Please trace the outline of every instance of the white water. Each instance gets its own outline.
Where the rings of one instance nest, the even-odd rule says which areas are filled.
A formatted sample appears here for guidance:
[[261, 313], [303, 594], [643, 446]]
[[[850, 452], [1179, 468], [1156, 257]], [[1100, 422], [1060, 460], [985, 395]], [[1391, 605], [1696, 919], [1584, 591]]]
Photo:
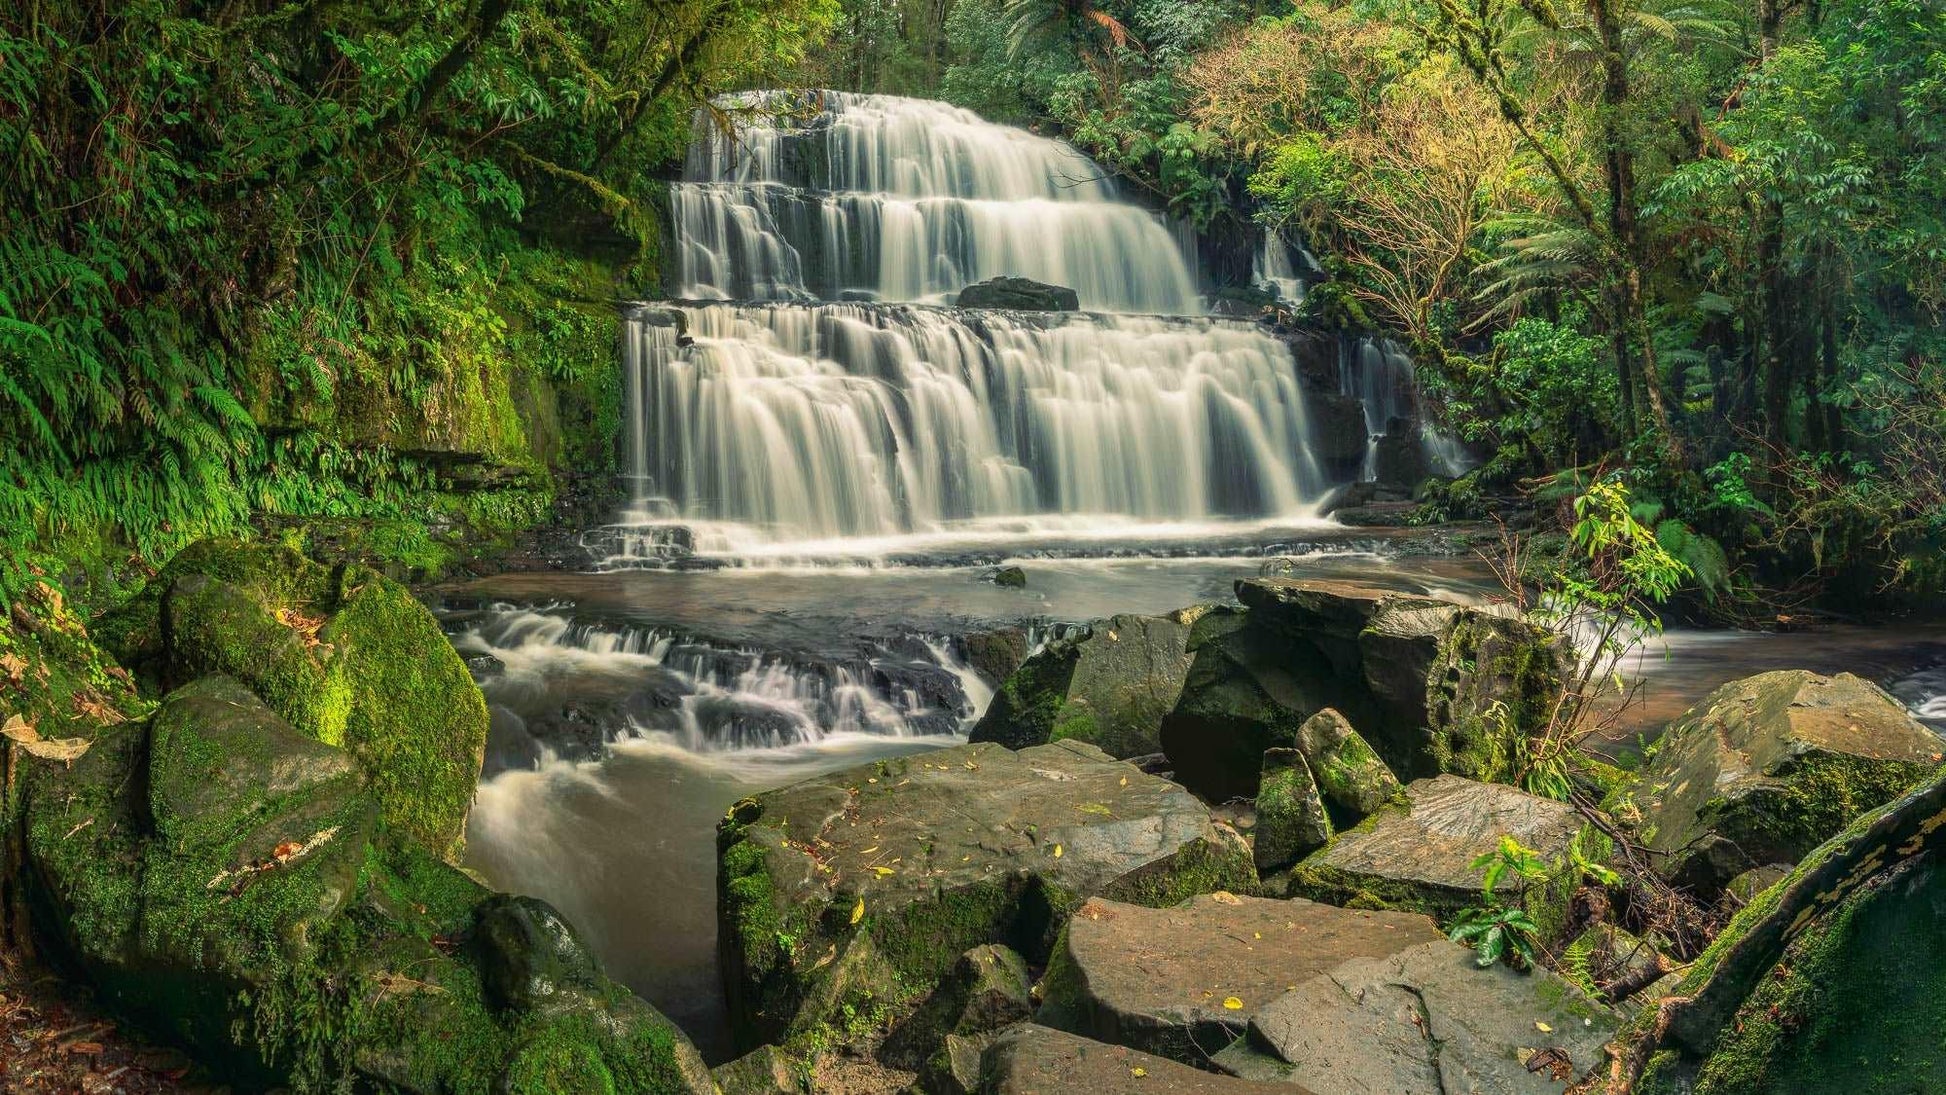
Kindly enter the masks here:
[[1073, 287], [1089, 310], [1186, 314], [1201, 311], [1193, 275], [1158, 216], [1118, 200], [1102, 168], [1063, 143], [983, 121], [969, 111], [925, 100], [819, 91], [753, 93], [727, 99], [698, 114], [683, 181], [670, 187], [678, 296], [687, 299], [804, 300], [859, 294], [875, 300], [947, 302], [968, 284], [1003, 274]]
[[1359, 398], [1365, 413], [1368, 441], [1361, 479], [1376, 479], [1379, 441], [1395, 429], [1416, 429], [1419, 433], [1419, 443], [1428, 467], [1433, 473], [1451, 477], [1464, 473], [1471, 462], [1458, 440], [1438, 430], [1422, 412], [1415, 366], [1410, 353], [1390, 339], [1366, 337], [1346, 346], [1340, 357], [1341, 393]]
[[[1290, 247], [1276, 230], [1267, 229], [1264, 233], [1263, 241], [1253, 261], [1253, 279], [1258, 286], [1272, 293], [1285, 303], [1292, 306], [1302, 305], [1306, 298], [1306, 282], [1292, 261]], [[1311, 267], [1317, 266], [1316, 262], [1306, 250], [1303, 255]]]
[[1306, 410], [1287, 348], [1249, 324], [1139, 316], [1023, 314], [836, 302], [816, 305], [698, 305], [679, 308], [690, 344], [680, 346], [666, 308], [643, 313], [627, 326], [625, 356], [632, 428], [633, 523], [675, 519], [697, 531], [701, 550], [754, 550], [770, 543], [957, 534], [982, 524], [1022, 522], [1041, 528], [1308, 518], [1328, 486], [1308, 452]]

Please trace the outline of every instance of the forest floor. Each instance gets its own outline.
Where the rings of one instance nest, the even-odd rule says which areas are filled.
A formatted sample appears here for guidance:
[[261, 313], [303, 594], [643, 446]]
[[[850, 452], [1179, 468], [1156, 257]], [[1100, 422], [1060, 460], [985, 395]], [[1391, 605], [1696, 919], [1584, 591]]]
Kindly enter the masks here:
[[216, 1095], [229, 1089], [196, 1082], [193, 1061], [181, 1052], [153, 1044], [108, 1019], [86, 990], [16, 956], [0, 951], [0, 1091], [12, 1095]]

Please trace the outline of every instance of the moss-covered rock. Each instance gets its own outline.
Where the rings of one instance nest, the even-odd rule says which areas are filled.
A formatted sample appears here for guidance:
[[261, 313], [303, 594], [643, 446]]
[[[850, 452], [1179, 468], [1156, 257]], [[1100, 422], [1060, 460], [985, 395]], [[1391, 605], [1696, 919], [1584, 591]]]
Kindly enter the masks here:
[[966, 950], [987, 943], [1006, 944], [1035, 961], [1044, 960], [1062, 918], [1085, 897], [1100, 894], [1140, 904], [1170, 904], [1194, 893], [1255, 887], [1248, 850], [1234, 833], [1211, 822], [1208, 810], [1179, 787], [1113, 760], [1092, 745], [1067, 741], [1015, 751], [981, 742], [849, 769], [745, 800], [734, 806], [719, 828], [719, 942], [734, 1032], [742, 1046], [769, 1042], [891, 1019], [931, 991]]
[[899, 1067], [923, 1070], [928, 1060], [945, 1047], [947, 1037], [976, 1039], [1028, 1018], [1034, 1013], [1033, 982], [1023, 956], [1006, 946], [985, 943], [964, 953], [925, 1001], [895, 1027], [878, 1050], [878, 1059]]
[[1344, 700], [1332, 686], [1342, 667], [1315, 643], [1265, 626], [1265, 616], [1252, 610], [1219, 608], [1203, 616], [1193, 627], [1188, 649], [1193, 658], [1176, 706], [1161, 722], [1160, 741], [1178, 780], [1210, 802], [1255, 796], [1266, 749], [1295, 747], [1298, 726], [1328, 703]]
[[[1295, 866], [1290, 879], [1288, 894], [1353, 908], [1394, 909], [1427, 913], [1444, 923], [1461, 909], [1480, 904], [1482, 878], [1472, 861], [1496, 850], [1502, 837], [1511, 837], [1549, 861], [1563, 857], [1583, 825], [1581, 817], [1571, 805], [1533, 796], [1503, 785], [1478, 783], [1450, 775], [1410, 783], [1400, 797]], [[1503, 878], [1497, 892], [1505, 901], [1521, 897], [1545, 932], [1562, 925], [1566, 893], [1555, 894], [1538, 881]]]
[[1030, 658], [1005, 680], [987, 711], [970, 735], [972, 741], [995, 741], [1015, 749], [1069, 738], [1097, 745], [1112, 756], [1123, 758], [1159, 752], [1159, 726], [1179, 697], [1191, 661], [1187, 649], [1193, 623], [1204, 610], [1188, 609], [1162, 617], [1120, 615], [1094, 623], [1082, 635], [1056, 640]]
[[318, 741], [346, 749], [357, 763], [387, 822], [448, 855], [456, 853], [483, 759], [488, 719], [483, 697], [429, 612], [398, 584], [363, 566], [324, 566], [283, 545], [210, 540], [185, 548], [139, 597], [113, 615], [111, 629], [124, 656], [165, 687], [213, 673], [228, 674], [246, 685], [296, 728]]
[[1875, 685], [1846, 673], [1830, 678], [1797, 669], [1761, 674], [1723, 686], [1669, 727], [1634, 796], [1644, 815], [1642, 830], [1651, 848], [1666, 853], [1665, 870], [1673, 880], [1711, 896], [1739, 873], [1771, 863], [1793, 863], [1866, 811], [1888, 801], [1926, 776], [1940, 759], [1941, 741]]
[[1260, 785], [1255, 800], [1256, 823], [1253, 832], [1253, 857], [1260, 875], [1267, 875], [1286, 868], [1325, 844], [1334, 831], [1310, 768], [1303, 754], [1296, 749], [1276, 748], [1265, 751]]
[[301, 1092], [370, 1087], [413, 1092], [710, 1092], [701, 1059], [670, 1023], [599, 972], [553, 910], [527, 899], [497, 899], [404, 833], [389, 829], [354, 757], [300, 732], [234, 679], [215, 675], [171, 693], [148, 723], [125, 723], [102, 730], [73, 765], [35, 760], [20, 776], [26, 884], [37, 936], [86, 975], [113, 1010], [195, 1050], [201, 1061], [246, 1088], [286, 1086]]
[[1396, 777], [1341, 713], [1327, 707], [1299, 726], [1296, 749], [1305, 757], [1324, 803], [1334, 823], [1348, 828], [1371, 814], [1399, 793], [1401, 787]]

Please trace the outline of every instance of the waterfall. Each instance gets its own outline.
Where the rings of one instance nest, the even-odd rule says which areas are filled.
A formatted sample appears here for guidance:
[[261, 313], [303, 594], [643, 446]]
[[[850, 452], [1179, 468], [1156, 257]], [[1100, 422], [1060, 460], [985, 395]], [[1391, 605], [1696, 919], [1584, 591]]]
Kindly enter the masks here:
[[[1303, 304], [1306, 296], [1306, 279], [1292, 261], [1290, 246], [1275, 229], [1266, 229], [1263, 235], [1263, 242], [1253, 261], [1253, 282], [1286, 303], [1294, 306]], [[1306, 250], [1303, 254], [1307, 264], [1307, 269], [1315, 268], [1315, 261]]]
[[1395, 429], [1416, 429], [1426, 468], [1440, 475], [1457, 476], [1466, 470], [1470, 460], [1459, 440], [1441, 431], [1420, 413], [1418, 380], [1411, 355], [1392, 339], [1365, 337], [1340, 345], [1340, 384], [1342, 394], [1358, 398], [1364, 410], [1368, 441], [1360, 478], [1367, 480], [1378, 478], [1378, 454], [1381, 440]]
[[1162, 220], [1139, 207], [1119, 202], [1102, 168], [1063, 143], [983, 121], [969, 111], [925, 100], [824, 91], [745, 93], [699, 111], [682, 181], [671, 186], [676, 295], [685, 299], [798, 300], [851, 298], [947, 303], [965, 284], [1009, 274], [1072, 287], [1090, 310], [1182, 314], [1200, 311], [1194, 278]]
[[733, 525], [731, 542], [701, 545], [733, 550], [739, 542], [897, 535], [982, 519], [1093, 515], [1188, 521], [1302, 515], [1327, 486], [1308, 453], [1305, 410], [1287, 348], [1247, 324], [1144, 316], [970, 312], [912, 305], [836, 304], [705, 304], [674, 309], [689, 333], [678, 346], [666, 309], [644, 309], [627, 324], [625, 359], [633, 415], [631, 453], [636, 513], [678, 516], [704, 533]]

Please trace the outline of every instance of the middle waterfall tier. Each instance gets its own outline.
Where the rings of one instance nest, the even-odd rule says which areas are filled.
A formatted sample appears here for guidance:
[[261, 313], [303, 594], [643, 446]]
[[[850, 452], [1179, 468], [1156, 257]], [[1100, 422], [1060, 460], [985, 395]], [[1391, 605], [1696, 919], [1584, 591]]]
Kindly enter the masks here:
[[838, 303], [752, 306], [728, 304], [639, 309], [626, 327], [631, 461], [636, 512], [695, 522], [731, 522], [771, 541], [894, 535], [987, 518], [1110, 515], [1157, 521], [1307, 516], [1327, 487], [1306, 445], [1311, 433], [1289, 349], [1250, 324], [1161, 317], [968, 311], [918, 306]]
[[833, 92], [770, 92], [728, 97], [699, 113], [683, 181], [670, 187], [676, 294], [689, 299], [797, 300], [846, 298], [947, 303], [967, 284], [999, 275], [1022, 276], [1073, 288], [1087, 310], [1188, 314], [1202, 311], [1193, 275], [1158, 216], [1118, 199], [1104, 169], [1061, 142], [991, 123], [940, 102]]

